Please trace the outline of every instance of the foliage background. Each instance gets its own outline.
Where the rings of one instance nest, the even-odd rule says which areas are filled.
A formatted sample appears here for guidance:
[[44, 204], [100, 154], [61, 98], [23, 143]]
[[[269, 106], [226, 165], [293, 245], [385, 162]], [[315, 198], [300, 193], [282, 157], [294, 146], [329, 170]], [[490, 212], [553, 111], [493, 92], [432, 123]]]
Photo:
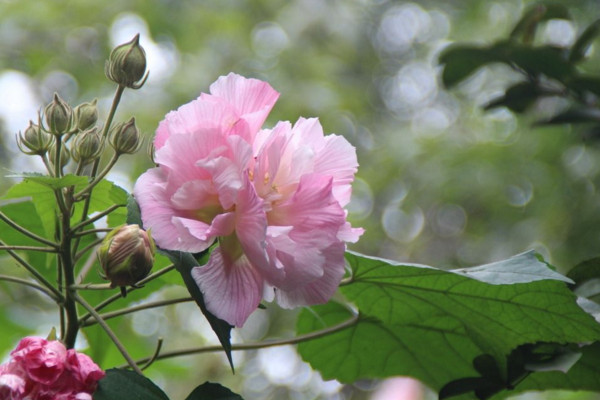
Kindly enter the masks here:
[[[124, 0], [120, 2], [0, 0], [0, 194], [13, 182], [4, 176], [12, 172], [39, 170], [40, 166], [18, 153], [13, 137], [57, 91], [73, 105], [97, 97], [105, 116], [114, 88], [103, 76], [103, 63], [111, 48], [140, 32], [148, 54], [150, 78], [141, 91], [126, 91], [117, 119], [126, 120], [132, 113], [148, 139], [165, 113], [198, 96], [219, 76], [231, 71], [266, 80], [282, 94], [269, 120], [295, 120], [300, 116], [319, 116], [326, 131], [341, 134], [357, 147], [360, 165], [349, 214], [353, 224], [368, 230], [353, 250], [394, 259], [451, 268], [482, 264], [535, 248], [563, 273], [579, 262], [597, 255], [600, 222], [598, 184], [600, 161], [597, 134], [579, 126], [532, 128], [531, 121], [566, 105], [554, 98], [538, 103], [533, 113], [518, 117], [503, 108], [486, 113], [480, 108], [516, 78], [506, 66], [487, 66], [451, 92], [440, 86], [437, 56], [451, 42], [489, 43], [506, 36], [530, 1], [378, 1], [356, 0], [232, 1]], [[202, 355], [161, 362], [148, 372], [173, 398], [181, 398], [203, 380], [220, 381], [248, 399], [270, 397], [366, 398], [374, 383], [364, 381], [343, 389], [336, 382], [324, 383], [299, 360], [292, 346], [233, 355], [239, 372], [232, 376], [222, 354]], [[164, 313], [148, 311], [111, 323], [123, 335], [134, 333], [143, 337], [126, 343], [138, 358], [151, 354], [158, 336], [166, 337], [165, 349], [214, 343], [213, 335], [191, 303], [167, 307]], [[0, 283], [0, 356], [14, 346], [18, 337], [35, 331], [44, 336], [57, 319], [48, 304], [27, 290]], [[550, 21], [540, 28], [536, 41], [568, 45], [598, 14], [595, 1], [569, 1], [573, 21]], [[294, 329], [294, 314], [273, 307], [255, 314], [248, 325], [234, 334], [235, 341], [290, 335]], [[129, 190], [136, 177], [152, 164], [144, 152], [121, 160], [110, 179]], [[93, 344], [108, 343], [96, 355], [105, 368], [122, 361], [99, 331], [90, 329], [85, 337]], [[147, 301], [184, 293], [173, 278], [166, 288], [132, 301]], [[597, 42], [583, 68], [592, 72], [599, 68]], [[12, 271], [12, 263], [0, 256], [0, 271]], [[584, 394], [537, 397], [528, 398], [587, 398]]]

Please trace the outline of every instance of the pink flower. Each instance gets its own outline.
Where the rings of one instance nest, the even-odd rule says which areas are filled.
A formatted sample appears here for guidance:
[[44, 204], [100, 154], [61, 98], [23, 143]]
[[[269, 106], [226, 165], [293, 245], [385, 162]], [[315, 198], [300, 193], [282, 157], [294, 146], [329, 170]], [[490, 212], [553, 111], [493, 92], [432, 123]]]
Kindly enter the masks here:
[[89, 357], [72, 349], [68, 350], [60, 341], [50, 341], [37, 337], [26, 337], [20, 341], [16, 348], [11, 353], [11, 358], [6, 364], [0, 365], [0, 399], [63, 400], [84, 400], [91, 399], [91, 395], [97, 387], [97, 383], [105, 374]]
[[283, 308], [327, 302], [336, 290], [344, 274], [345, 243], [357, 241], [363, 230], [352, 228], [347, 221], [344, 206], [350, 201], [351, 185], [358, 165], [354, 148], [342, 136], [325, 135], [317, 119], [301, 119], [293, 126], [287, 122], [280, 122], [271, 130], [259, 130], [278, 95], [267, 83], [230, 74], [211, 85], [211, 92], [171, 113], [160, 123], [155, 140], [157, 168], [150, 169], [139, 178], [133, 191], [140, 206], [145, 229], [152, 229], [155, 241], [161, 248], [193, 252], [202, 252], [218, 240], [219, 246], [214, 249], [207, 264], [193, 269], [192, 275], [203, 293], [208, 310], [233, 325], [241, 326], [263, 298], [269, 301], [275, 299]]

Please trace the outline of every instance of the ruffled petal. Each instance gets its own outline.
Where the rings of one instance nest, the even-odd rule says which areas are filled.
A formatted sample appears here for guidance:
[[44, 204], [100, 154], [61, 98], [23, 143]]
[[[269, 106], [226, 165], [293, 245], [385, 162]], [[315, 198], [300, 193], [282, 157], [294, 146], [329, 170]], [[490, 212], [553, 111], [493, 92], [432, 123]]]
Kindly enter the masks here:
[[173, 218], [177, 217], [176, 211], [172, 206], [170, 202], [171, 195], [166, 190], [165, 177], [163, 171], [159, 168], [153, 168], [142, 174], [137, 180], [133, 190], [134, 196], [140, 208], [143, 224], [146, 229], [152, 228], [152, 235], [154, 240], [159, 247], [176, 250], [183, 250], [180, 246], [180, 241], [191, 241], [198, 240], [184, 230], [179, 229], [173, 222]]
[[231, 73], [226, 76], [222, 76], [210, 86], [210, 91], [212, 95], [220, 97], [228, 101], [233, 107], [237, 113], [248, 125], [251, 132], [256, 133], [261, 127], [280, 94], [274, 90], [268, 83], [255, 79], [249, 79], [233, 73]]
[[263, 295], [263, 279], [244, 255], [235, 260], [229, 260], [223, 255], [220, 246], [213, 251], [207, 264], [203, 266], [193, 268], [191, 273], [203, 294], [206, 307], [212, 314], [234, 326], [241, 327], [252, 312], [258, 307]]
[[331, 245], [322, 252], [326, 260], [323, 267], [323, 275], [309, 283], [304, 285], [299, 285], [294, 288], [288, 288], [284, 289], [278, 288], [275, 292], [275, 297], [279, 305], [284, 308], [291, 308], [304, 305], [322, 304], [327, 302], [336, 291], [345, 272], [345, 262], [344, 258], [345, 246], [343, 242], [338, 242]]

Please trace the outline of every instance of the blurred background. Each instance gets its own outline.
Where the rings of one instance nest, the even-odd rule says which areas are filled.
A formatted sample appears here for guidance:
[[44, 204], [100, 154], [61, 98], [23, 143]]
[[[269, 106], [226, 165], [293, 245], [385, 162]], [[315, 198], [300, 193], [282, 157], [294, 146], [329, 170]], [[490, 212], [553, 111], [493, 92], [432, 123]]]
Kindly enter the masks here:
[[[440, 85], [438, 55], [451, 42], [485, 44], [506, 37], [530, 1], [482, 1], [288, 0], [231, 1], [122, 0], [118, 2], [0, 0], [0, 194], [14, 182], [5, 176], [24, 171], [42, 171], [42, 163], [17, 151], [15, 136], [57, 92], [73, 106], [98, 97], [101, 119], [106, 116], [115, 87], [104, 77], [103, 68], [111, 48], [139, 34], [148, 59], [149, 78], [142, 90], [125, 92], [116, 120], [124, 121], [133, 115], [148, 140], [166, 113], [195, 98], [220, 76], [232, 72], [268, 81], [281, 95], [267, 122], [318, 116], [326, 132], [344, 135], [357, 149], [360, 166], [349, 211], [352, 225], [366, 227], [366, 233], [352, 249], [366, 254], [446, 268], [457, 268], [492, 262], [534, 248], [563, 273], [579, 262], [598, 255], [600, 232], [599, 194], [600, 146], [584, 126], [532, 127], [532, 122], [562, 106], [560, 99], [545, 99], [530, 113], [519, 117], [502, 107], [486, 113], [481, 107], [517, 78], [507, 66], [489, 65], [449, 92]], [[381, 394], [394, 383], [413, 393], [397, 399], [433, 398], [431, 393], [410, 381], [360, 382], [350, 385], [324, 381], [289, 346], [234, 353], [235, 376], [220, 352], [159, 361], [147, 373], [174, 399], [182, 398], [204, 380], [219, 381], [247, 399], [391, 399]], [[194, 304], [184, 303], [158, 310], [145, 311], [112, 323], [122, 334], [135, 333], [137, 338], [127, 345], [137, 357], [151, 355], [159, 336], [164, 337], [166, 350], [217, 343]], [[9, 324], [0, 326], [0, 356], [6, 355], [19, 335], [35, 332], [45, 336], [57, 320], [51, 304], [27, 290], [0, 283], [0, 308]], [[597, 1], [575, 0], [568, 3], [573, 20], [551, 20], [539, 27], [536, 42], [569, 46], [584, 27], [599, 17]], [[234, 343], [293, 335], [296, 314], [270, 306], [267, 310], [255, 313], [244, 328], [233, 332]], [[136, 178], [152, 164], [143, 151], [135, 156], [123, 157], [109, 178], [130, 192]], [[598, 395], [582, 393], [521, 394], [518, 399], [597, 399]], [[175, 283], [138, 300], [144, 302], [186, 294], [183, 288]], [[106, 346], [97, 357], [104, 369], [122, 362], [106, 338]], [[592, 46], [583, 70], [596, 72], [600, 64], [599, 44]], [[84, 335], [79, 346], [85, 348], [88, 337]]]

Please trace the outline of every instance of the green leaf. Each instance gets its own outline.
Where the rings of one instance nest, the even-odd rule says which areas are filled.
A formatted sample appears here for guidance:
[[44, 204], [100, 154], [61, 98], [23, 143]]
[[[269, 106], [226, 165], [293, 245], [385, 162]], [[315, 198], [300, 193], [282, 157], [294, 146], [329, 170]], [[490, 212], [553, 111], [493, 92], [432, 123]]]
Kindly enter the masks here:
[[93, 396], [93, 400], [170, 400], [165, 393], [149, 379], [133, 371], [117, 369], [110, 369], [106, 371], [106, 376], [99, 381], [98, 387]]
[[25, 180], [12, 186], [2, 199], [17, 199], [21, 198], [31, 200], [34, 206], [44, 228], [45, 233], [45, 237], [54, 237], [55, 232], [54, 228], [58, 208], [53, 190], [46, 185], [32, 180]]
[[503, 96], [500, 97], [493, 100], [483, 107], [487, 110], [498, 107], [504, 106], [517, 113], [521, 113], [527, 110], [542, 94], [536, 85], [529, 82], [522, 82], [508, 88]]
[[600, 32], [600, 19], [594, 22], [587, 27], [577, 39], [571, 48], [569, 56], [569, 61], [575, 63], [583, 60], [584, 56], [592, 42]]
[[18, 175], [12, 175], [9, 177], [23, 178], [23, 181], [30, 181], [38, 183], [42, 185], [46, 186], [51, 189], [59, 189], [71, 186], [76, 186], [81, 187], [85, 186], [88, 182], [88, 178], [85, 176], [79, 176], [71, 174], [66, 175], [62, 177], [52, 177], [47, 175], [43, 175], [39, 173], [26, 173]]
[[[233, 362], [231, 355], [231, 348], [230, 335], [232, 327], [229, 323], [218, 318], [208, 311], [204, 302], [203, 295], [198, 286], [192, 277], [191, 273], [191, 269], [202, 264], [190, 253], [166, 250], [157, 248], [158, 252], [168, 257], [175, 266], [176, 269], [180, 274], [188, 291], [197, 304], [208, 321], [219, 340], [226, 354], [232, 369], [234, 369]], [[134, 198], [130, 196], [127, 203], [127, 223], [132, 224], [137, 224], [141, 227], [143, 227], [140, 210], [138, 205]], [[205, 251], [197, 257], [207, 257], [210, 251]]]
[[595, 76], [583, 75], [573, 77], [564, 83], [571, 89], [581, 94], [587, 93], [591, 93], [597, 97], [600, 97], [600, 78]]
[[[321, 372], [324, 378], [350, 382], [363, 378], [379, 378], [397, 375], [412, 375], [437, 391], [450, 381], [479, 375], [470, 361], [483, 354], [490, 354], [496, 361], [502, 371], [506, 366], [506, 355], [521, 344], [541, 342], [576, 343], [597, 340], [600, 336], [600, 325], [576, 304], [576, 298], [554, 271], [542, 272], [547, 266], [530, 252], [502, 262], [480, 267], [472, 275], [480, 280], [473, 279], [462, 270], [452, 272], [419, 265], [408, 265], [347, 252], [347, 260], [353, 271], [351, 283], [341, 287], [341, 293], [359, 309], [359, 317], [355, 324], [339, 332], [299, 345], [299, 350], [304, 359]], [[298, 323], [298, 333], [302, 334], [334, 325], [351, 318], [352, 313], [338, 304], [329, 304], [302, 311]], [[502, 265], [508, 270], [502, 274]]]
[[539, 3], [532, 6], [526, 11], [523, 14], [520, 20], [518, 21], [510, 35], [510, 39], [515, 39], [520, 36], [522, 36], [524, 42], [531, 42], [535, 36], [535, 32], [539, 23], [545, 21], [552, 19], [571, 19], [568, 9], [563, 4], [549, 3]]
[[205, 382], [205, 383], [197, 387], [190, 394], [185, 400], [243, 400], [241, 396], [231, 392], [228, 388], [224, 387], [219, 384], [215, 383]]
[[479, 68], [489, 63], [501, 61], [500, 57], [489, 47], [454, 45], [446, 49], [439, 57], [439, 63], [444, 65], [442, 76], [442, 82], [448, 88], [452, 87], [466, 78]]
[[545, 120], [537, 121], [534, 125], [556, 125], [580, 123], [588, 123], [592, 122], [595, 123], [600, 122], [600, 110], [593, 108], [585, 108], [581, 107], [579, 108], [573, 108], [559, 113]]
[[474, 279], [491, 284], [503, 284], [526, 283], [548, 279], [562, 281], [568, 283], [573, 283], [572, 279], [556, 272], [539, 259], [535, 251], [529, 251], [501, 261], [475, 267], [452, 270], [453, 272], [463, 274]]
[[572, 268], [566, 275], [575, 282], [575, 286], [579, 286], [588, 281], [592, 279], [600, 279], [600, 257], [596, 257], [591, 259], [583, 261]]

